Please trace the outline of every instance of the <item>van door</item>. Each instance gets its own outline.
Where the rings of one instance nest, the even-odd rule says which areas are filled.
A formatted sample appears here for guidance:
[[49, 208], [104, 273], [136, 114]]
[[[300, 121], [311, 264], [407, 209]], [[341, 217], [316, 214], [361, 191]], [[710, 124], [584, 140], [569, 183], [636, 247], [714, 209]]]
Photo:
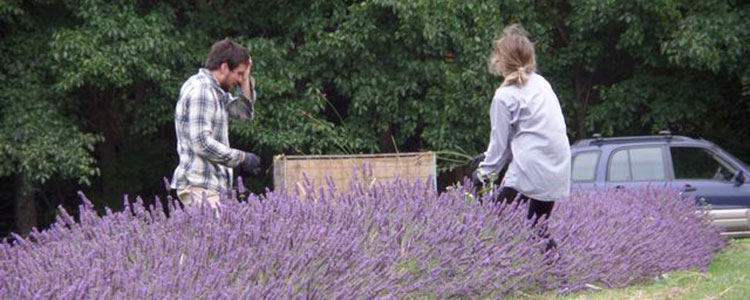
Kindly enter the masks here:
[[681, 189], [684, 197], [693, 199], [699, 204], [709, 204], [715, 209], [750, 208], [750, 184], [736, 182], [734, 178], [740, 168], [716, 152], [709, 148], [698, 147], [672, 146], [670, 150], [671, 161], [673, 166], [674, 186]]
[[666, 163], [667, 159], [665, 147], [661, 145], [653, 145], [649, 146], [643, 146], [621, 147], [612, 151], [608, 160], [606, 186], [608, 188], [620, 189], [627, 188], [642, 188], [647, 186], [656, 187], [662, 187], [666, 186], [668, 178], [667, 166]]

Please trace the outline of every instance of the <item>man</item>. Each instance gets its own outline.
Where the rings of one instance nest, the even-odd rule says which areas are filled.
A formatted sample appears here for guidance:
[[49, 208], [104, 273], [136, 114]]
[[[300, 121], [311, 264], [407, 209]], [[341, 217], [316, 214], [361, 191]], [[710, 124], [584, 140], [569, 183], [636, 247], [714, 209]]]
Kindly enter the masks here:
[[[233, 167], [239, 167], [243, 172], [256, 173], [261, 162], [257, 155], [239, 150], [230, 148], [228, 138], [228, 118], [240, 121], [249, 121], [253, 118], [256, 95], [252, 75], [252, 60], [247, 50], [230, 39], [217, 42], [212, 46], [205, 65], [182, 85], [175, 111], [175, 123], [179, 161], [171, 182], [171, 188], [176, 189], [178, 197], [184, 206], [198, 205], [205, 199], [212, 208], [218, 208], [220, 199], [231, 189], [233, 176]], [[236, 97], [229, 93], [239, 84], [241, 91], [240, 97]]]

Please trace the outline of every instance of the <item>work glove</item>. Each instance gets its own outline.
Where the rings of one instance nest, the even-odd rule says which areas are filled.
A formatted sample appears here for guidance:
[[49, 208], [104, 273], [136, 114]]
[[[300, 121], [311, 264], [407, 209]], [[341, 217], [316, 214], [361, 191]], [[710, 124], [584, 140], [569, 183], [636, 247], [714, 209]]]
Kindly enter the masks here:
[[475, 170], [479, 169], [479, 167], [480, 163], [484, 161], [485, 157], [485, 155], [486, 154], [482, 153], [478, 155], [469, 160], [469, 170]]
[[472, 184], [476, 187], [480, 188], [484, 186], [488, 181], [488, 176], [481, 171], [482, 169], [480, 168], [473, 171], [472, 176]]
[[260, 158], [256, 154], [248, 152], [244, 152], [244, 158], [239, 165], [240, 173], [246, 175], [257, 175], [260, 170]]
[[481, 189], [489, 185], [493, 184], [496, 179], [498, 175], [497, 173], [480, 167], [480, 168], [476, 169], [472, 174], [472, 184], [476, 187]]

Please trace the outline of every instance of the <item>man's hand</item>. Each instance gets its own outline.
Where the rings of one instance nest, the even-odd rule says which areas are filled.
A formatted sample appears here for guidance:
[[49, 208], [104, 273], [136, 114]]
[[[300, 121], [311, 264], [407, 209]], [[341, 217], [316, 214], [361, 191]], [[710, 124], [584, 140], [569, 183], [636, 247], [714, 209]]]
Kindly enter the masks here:
[[240, 173], [248, 175], [257, 175], [260, 170], [260, 159], [257, 155], [253, 153], [245, 152], [243, 161], [239, 165], [239, 169]]
[[253, 62], [251, 57], [248, 61], [248, 66], [242, 81], [241, 85], [241, 89], [244, 96], [251, 101], [255, 98], [252, 95], [254, 87], [255, 82], [252, 76], [252, 72]]

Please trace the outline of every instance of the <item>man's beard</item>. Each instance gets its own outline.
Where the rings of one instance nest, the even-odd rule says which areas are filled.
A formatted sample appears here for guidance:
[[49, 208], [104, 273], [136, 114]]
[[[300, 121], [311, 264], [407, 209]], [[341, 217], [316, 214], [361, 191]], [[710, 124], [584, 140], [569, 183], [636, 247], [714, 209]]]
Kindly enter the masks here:
[[231, 92], [231, 90], [234, 86], [226, 82], [221, 82], [223, 83], [220, 83], [221, 88], [226, 92]]

